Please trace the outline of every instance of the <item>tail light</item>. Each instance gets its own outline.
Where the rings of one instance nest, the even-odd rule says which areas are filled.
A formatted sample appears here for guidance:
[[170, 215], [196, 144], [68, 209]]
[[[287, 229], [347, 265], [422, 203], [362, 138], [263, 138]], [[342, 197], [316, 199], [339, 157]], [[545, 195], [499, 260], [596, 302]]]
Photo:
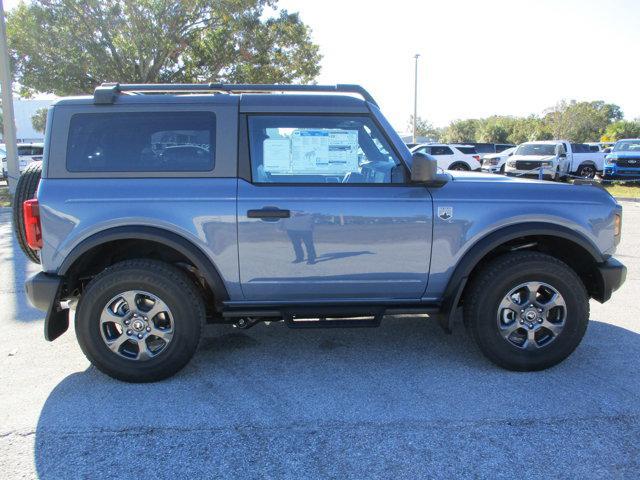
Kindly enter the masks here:
[[475, 160], [479, 162], [480, 160], [480, 156], [478, 155], [472, 155]]
[[26, 200], [23, 204], [24, 224], [26, 237], [26, 241], [29, 247], [33, 250], [38, 250], [42, 248], [43, 244], [38, 200], [36, 199]]

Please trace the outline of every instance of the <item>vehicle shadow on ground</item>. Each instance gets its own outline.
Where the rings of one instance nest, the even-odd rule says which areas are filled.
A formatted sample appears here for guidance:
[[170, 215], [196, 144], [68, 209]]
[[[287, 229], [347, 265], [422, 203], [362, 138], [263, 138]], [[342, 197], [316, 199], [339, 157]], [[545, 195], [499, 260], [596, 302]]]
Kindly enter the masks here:
[[[111, 379], [92, 368], [68, 376], [50, 393], [39, 418], [35, 441], [35, 462], [40, 478], [153, 476], [255, 478], [314, 477], [361, 477], [418, 476], [440, 471], [437, 476], [458, 475], [488, 468], [520, 473], [531, 467], [540, 475], [563, 471], [594, 476], [594, 461], [604, 473], [614, 468], [624, 470], [639, 458], [637, 424], [617, 426], [640, 413], [640, 334], [594, 320], [581, 347], [561, 365], [543, 372], [515, 373], [496, 368], [485, 360], [460, 326], [448, 337], [432, 320], [413, 317], [386, 319], [379, 329], [317, 330], [289, 330], [279, 323], [241, 331], [225, 326], [212, 326], [193, 361], [174, 378], [154, 384], [126, 384]], [[615, 419], [598, 426], [579, 424], [604, 417]], [[584, 443], [583, 430], [590, 430], [599, 441]], [[531, 462], [531, 458], [545, 458], [544, 463]]]
[[18, 321], [25, 322], [36, 320], [42, 320], [44, 314], [31, 306], [28, 302], [24, 288], [25, 281], [38, 266], [30, 263], [20, 249], [13, 232], [12, 219], [12, 212], [10, 208], [0, 208], [0, 264], [10, 266], [4, 271], [0, 272], [0, 293], [10, 293], [13, 300], [11, 305], [4, 305], [3, 308], [13, 310], [13, 318]]

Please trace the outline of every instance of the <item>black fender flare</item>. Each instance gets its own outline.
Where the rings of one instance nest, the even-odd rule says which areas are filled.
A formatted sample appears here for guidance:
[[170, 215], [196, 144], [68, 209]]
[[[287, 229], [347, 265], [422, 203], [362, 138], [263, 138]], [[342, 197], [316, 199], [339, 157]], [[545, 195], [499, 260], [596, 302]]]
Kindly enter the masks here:
[[470, 274], [482, 259], [490, 252], [502, 244], [521, 237], [530, 236], [553, 236], [572, 241], [586, 250], [597, 264], [603, 263], [607, 260], [592, 241], [580, 233], [561, 225], [539, 222], [527, 222], [503, 227], [493, 231], [475, 242], [467, 251], [458, 263], [446, 286], [441, 307], [441, 314], [440, 322], [445, 331], [450, 332], [458, 305]]
[[97, 233], [83, 240], [74, 247], [59, 267], [57, 272], [58, 276], [65, 276], [77, 260], [81, 258], [84, 254], [96, 247], [111, 241], [132, 239], [153, 241], [174, 249], [186, 257], [201, 273], [212, 290], [217, 303], [221, 303], [229, 299], [228, 291], [218, 270], [214, 264], [204, 252], [194, 243], [180, 235], [162, 228], [146, 226], [123, 226], [108, 229]]

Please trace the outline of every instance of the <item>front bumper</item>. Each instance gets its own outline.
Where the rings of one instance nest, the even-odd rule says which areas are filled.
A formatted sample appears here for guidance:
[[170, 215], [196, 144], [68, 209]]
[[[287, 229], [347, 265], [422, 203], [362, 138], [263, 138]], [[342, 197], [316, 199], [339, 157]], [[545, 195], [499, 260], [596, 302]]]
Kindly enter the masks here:
[[[513, 177], [529, 178], [534, 179], [540, 179], [539, 170], [534, 171], [530, 170], [519, 170], [511, 169], [509, 170], [505, 170], [505, 175]], [[553, 180], [556, 171], [552, 170], [543, 169], [542, 179], [547, 180]]]
[[614, 179], [618, 179], [622, 180], [625, 179], [629, 180], [640, 179], [640, 168], [631, 168], [612, 166], [605, 166], [603, 173], [603, 178], [611, 180]]
[[490, 173], [498, 173], [500, 172], [500, 168], [496, 165], [492, 165], [484, 166], [484, 164], [481, 168], [482, 173], [483, 172]]
[[63, 278], [55, 275], [51, 275], [44, 272], [39, 272], [26, 280], [25, 284], [25, 288], [28, 299], [32, 306], [38, 309], [46, 312], [44, 327], [45, 337], [47, 340], [51, 341], [58, 337], [68, 329], [69, 323], [69, 313], [68, 309], [63, 309], [60, 304], [60, 292], [63, 282]]
[[599, 272], [600, 284], [597, 292], [595, 293], [594, 298], [602, 304], [610, 299], [613, 292], [619, 289], [626, 279], [627, 269], [623, 264], [614, 258], [609, 258], [606, 262], [599, 264], [597, 268]]

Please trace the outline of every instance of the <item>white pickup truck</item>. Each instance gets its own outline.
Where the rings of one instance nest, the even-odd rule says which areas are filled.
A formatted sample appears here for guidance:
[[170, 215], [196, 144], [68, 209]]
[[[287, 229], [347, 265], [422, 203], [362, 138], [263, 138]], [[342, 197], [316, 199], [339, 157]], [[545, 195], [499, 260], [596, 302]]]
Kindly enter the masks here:
[[515, 152], [506, 163], [505, 174], [512, 176], [529, 176], [538, 178], [542, 170], [542, 177], [546, 179], [557, 180], [561, 178], [566, 178], [573, 175], [585, 178], [594, 178], [597, 172], [603, 172], [605, 152], [594, 152], [585, 144], [573, 143], [563, 140], [527, 142], [518, 146]]

